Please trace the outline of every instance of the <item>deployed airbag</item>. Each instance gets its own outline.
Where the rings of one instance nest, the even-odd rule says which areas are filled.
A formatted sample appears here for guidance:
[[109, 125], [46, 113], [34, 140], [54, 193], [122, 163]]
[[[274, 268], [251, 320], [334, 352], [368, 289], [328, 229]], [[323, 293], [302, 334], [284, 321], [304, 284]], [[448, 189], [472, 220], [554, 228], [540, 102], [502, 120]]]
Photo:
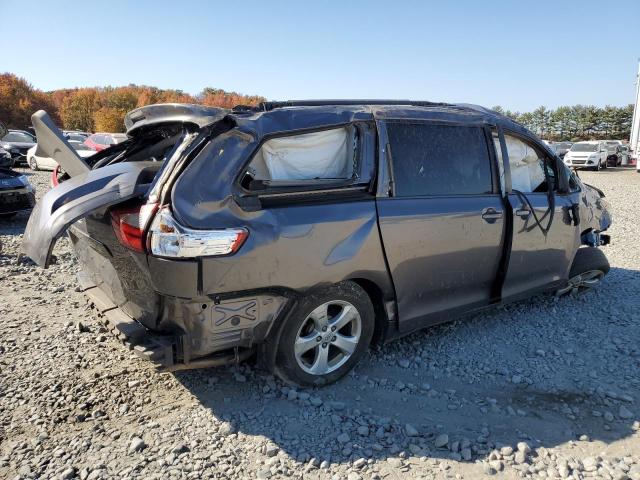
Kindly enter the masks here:
[[349, 162], [348, 131], [345, 127], [317, 132], [271, 139], [264, 143], [258, 155], [262, 157], [270, 180], [315, 179], [335, 179], [351, 177], [353, 165]]
[[505, 140], [509, 157], [510, 171], [511, 169], [512, 188], [526, 193], [534, 192], [546, 180], [541, 160], [535, 150], [520, 140], [509, 136], [505, 136]]

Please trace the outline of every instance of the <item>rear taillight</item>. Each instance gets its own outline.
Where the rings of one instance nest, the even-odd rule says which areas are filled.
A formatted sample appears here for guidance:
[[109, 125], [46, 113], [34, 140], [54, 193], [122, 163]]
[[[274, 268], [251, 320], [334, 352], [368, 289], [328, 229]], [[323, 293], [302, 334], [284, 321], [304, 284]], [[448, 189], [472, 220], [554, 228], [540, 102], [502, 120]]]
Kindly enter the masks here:
[[173, 217], [169, 209], [165, 207], [158, 212], [150, 226], [147, 238], [147, 246], [150, 253], [157, 256], [165, 257], [190, 258], [210, 256], [219, 256], [233, 254], [240, 248], [248, 236], [248, 231], [243, 228], [235, 228], [204, 230], [197, 230], [184, 227], [178, 224]]
[[142, 205], [112, 208], [110, 213], [112, 225], [119, 241], [123, 246], [137, 252], [144, 253], [146, 249], [145, 229], [149, 222], [152, 216], [157, 210], [157, 204], [146, 204]]

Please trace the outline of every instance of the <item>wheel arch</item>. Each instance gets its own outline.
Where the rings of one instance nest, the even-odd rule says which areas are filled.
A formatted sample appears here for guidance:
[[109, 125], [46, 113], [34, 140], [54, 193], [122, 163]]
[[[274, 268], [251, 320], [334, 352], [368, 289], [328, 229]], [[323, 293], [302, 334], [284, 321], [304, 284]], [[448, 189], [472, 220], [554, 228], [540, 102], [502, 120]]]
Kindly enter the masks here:
[[385, 297], [382, 288], [375, 282], [367, 278], [352, 278], [347, 280], [354, 282], [363, 289], [368, 296], [374, 308], [375, 315], [374, 332], [371, 342], [372, 345], [382, 342], [387, 335], [387, 331], [390, 325], [390, 319], [387, 311]]

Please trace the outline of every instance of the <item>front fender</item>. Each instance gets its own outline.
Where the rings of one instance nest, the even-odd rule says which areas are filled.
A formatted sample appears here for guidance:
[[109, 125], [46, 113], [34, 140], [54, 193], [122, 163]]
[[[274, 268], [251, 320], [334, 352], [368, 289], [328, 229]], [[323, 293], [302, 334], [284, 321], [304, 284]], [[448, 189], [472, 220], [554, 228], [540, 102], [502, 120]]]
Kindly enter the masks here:
[[610, 211], [609, 204], [603, 192], [595, 187], [587, 184], [583, 184], [583, 190], [581, 195], [580, 210], [580, 215], [583, 220], [581, 223], [582, 231], [591, 230], [598, 232], [606, 231], [610, 226], [612, 222], [612, 217]]

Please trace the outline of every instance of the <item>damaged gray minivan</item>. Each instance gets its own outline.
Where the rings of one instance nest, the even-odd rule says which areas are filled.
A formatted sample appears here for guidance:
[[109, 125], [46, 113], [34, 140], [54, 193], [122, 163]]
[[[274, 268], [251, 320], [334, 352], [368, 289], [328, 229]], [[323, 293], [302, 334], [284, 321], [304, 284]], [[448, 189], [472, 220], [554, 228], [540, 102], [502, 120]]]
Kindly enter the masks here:
[[404, 101], [359, 101], [271, 102], [228, 110], [185, 104], [152, 105], [129, 112], [125, 121], [129, 140], [81, 160], [42, 110], [32, 116], [40, 152], [54, 158], [65, 172], [63, 180], [37, 203], [24, 234], [23, 252], [41, 266], [48, 267], [55, 241], [67, 231], [82, 268], [78, 282], [98, 311], [129, 348], [168, 371], [209, 366], [243, 360], [256, 352], [260, 362], [285, 381], [303, 386], [332, 383], [354, 367], [373, 341], [388, 340], [457, 316], [546, 291], [562, 294], [593, 287], [610, 269], [606, 258], [598, 247], [607, 243], [611, 220], [603, 193], [581, 182], [546, 145], [522, 126], [492, 111], [473, 105]]

